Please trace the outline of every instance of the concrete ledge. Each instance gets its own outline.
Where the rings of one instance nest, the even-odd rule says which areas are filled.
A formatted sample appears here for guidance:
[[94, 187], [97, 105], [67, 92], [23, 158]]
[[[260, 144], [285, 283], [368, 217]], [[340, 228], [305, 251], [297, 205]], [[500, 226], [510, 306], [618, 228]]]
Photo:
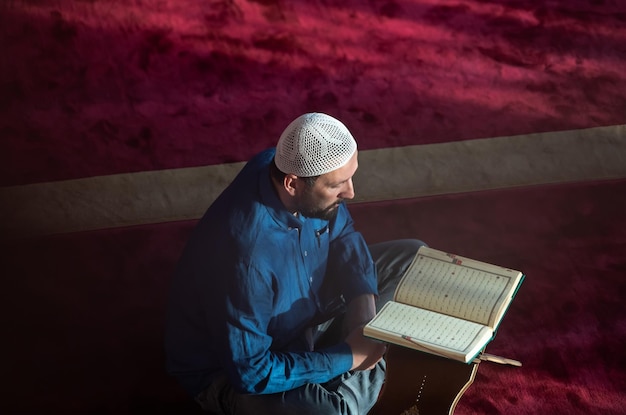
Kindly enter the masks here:
[[[354, 202], [366, 202], [543, 184], [622, 178], [626, 178], [626, 124], [605, 127], [424, 145], [361, 151], [359, 171], [355, 177], [357, 196]], [[245, 163], [233, 163], [211, 166], [102, 176], [73, 180], [0, 188], [0, 233], [10, 239], [199, 218]]]

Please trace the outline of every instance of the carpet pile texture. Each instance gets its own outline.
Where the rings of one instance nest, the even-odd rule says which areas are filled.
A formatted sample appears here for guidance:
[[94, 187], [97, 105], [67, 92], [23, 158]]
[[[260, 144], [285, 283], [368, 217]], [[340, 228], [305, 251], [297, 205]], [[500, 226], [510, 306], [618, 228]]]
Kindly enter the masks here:
[[[109, 175], [241, 162], [274, 143], [284, 127], [301, 112], [322, 111], [343, 120], [358, 140], [360, 149], [369, 150], [626, 124], [626, 7], [621, 0], [440, 0], [347, 0], [342, 2], [261, 0], [155, 0], [115, 1], [10, 0], [0, 3], [0, 137], [0, 186], [9, 187]], [[420, 238], [435, 248], [521, 270], [528, 275], [488, 352], [521, 360], [522, 369], [482, 363], [475, 381], [458, 404], [456, 414], [626, 414], [626, 214], [626, 177], [443, 195], [350, 205], [356, 225], [370, 243], [397, 238]], [[198, 408], [165, 373], [162, 339], [165, 300], [172, 271], [195, 220], [16, 239], [0, 238], [4, 392], [0, 413], [198, 414]]]

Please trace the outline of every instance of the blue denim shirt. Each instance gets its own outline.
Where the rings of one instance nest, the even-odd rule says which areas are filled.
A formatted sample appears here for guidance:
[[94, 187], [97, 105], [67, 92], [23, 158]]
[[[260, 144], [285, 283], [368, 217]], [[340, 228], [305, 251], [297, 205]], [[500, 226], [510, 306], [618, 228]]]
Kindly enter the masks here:
[[377, 294], [375, 268], [363, 236], [354, 230], [351, 217], [345, 205], [340, 205], [336, 218], [330, 221], [293, 215], [284, 208], [271, 184], [268, 166], [274, 155], [274, 149], [269, 149], [252, 159], [207, 211], [194, 230], [178, 264], [171, 286], [168, 307], [165, 342], [168, 372], [176, 376], [187, 391], [194, 396], [201, 392], [217, 374], [225, 373], [236, 390], [245, 393], [274, 393], [292, 389], [308, 383], [323, 383], [349, 370], [352, 364], [350, 347], [344, 341], [323, 350], [313, 350], [306, 337], [307, 329], [323, 320], [326, 308], [342, 295], [346, 302], [364, 293]]

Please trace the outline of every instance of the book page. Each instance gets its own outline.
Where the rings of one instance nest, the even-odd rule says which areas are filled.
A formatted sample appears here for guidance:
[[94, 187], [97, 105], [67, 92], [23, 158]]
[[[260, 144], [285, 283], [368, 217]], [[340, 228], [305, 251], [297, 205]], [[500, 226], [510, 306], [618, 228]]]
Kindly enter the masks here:
[[461, 257], [451, 255], [429, 248], [420, 248], [416, 257], [398, 286], [394, 300], [402, 303], [409, 304], [487, 325], [494, 328], [502, 317], [507, 305], [513, 294], [521, 276], [519, 272]]
[[[364, 328], [364, 334], [381, 340], [390, 342], [467, 362], [477, 354], [491, 338], [493, 332], [483, 325], [395, 302], [388, 302], [372, 321]], [[409, 336], [412, 341], [406, 340], [401, 336]]]

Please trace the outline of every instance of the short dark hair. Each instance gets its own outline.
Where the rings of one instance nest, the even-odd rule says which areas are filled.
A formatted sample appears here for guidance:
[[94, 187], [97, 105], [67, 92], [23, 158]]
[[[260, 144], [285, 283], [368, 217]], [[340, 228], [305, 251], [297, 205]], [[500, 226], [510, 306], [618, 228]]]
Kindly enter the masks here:
[[[270, 177], [274, 180], [278, 182], [282, 182], [287, 173], [280, 171], [276, 165], [275, 160], [273, 159], [269, 166], [270, 173]], [[301, 177], [297, 176], [304, 181], [308, 187], [313, 187], [316, 181], [320, 176]]]

